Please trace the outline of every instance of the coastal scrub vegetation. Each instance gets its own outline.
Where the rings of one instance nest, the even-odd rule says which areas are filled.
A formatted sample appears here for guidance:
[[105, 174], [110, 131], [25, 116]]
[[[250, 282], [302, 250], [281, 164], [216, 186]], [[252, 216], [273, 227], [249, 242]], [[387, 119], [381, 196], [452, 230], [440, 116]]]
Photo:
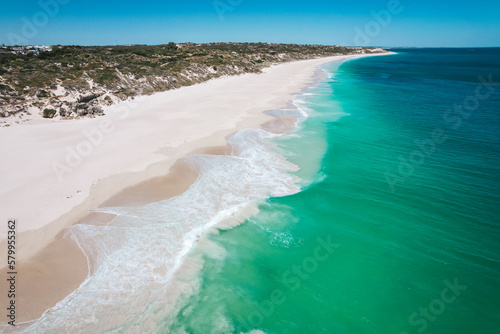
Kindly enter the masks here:
[[[40, 106], [43, 117], [63, 116], [69, 118], [84, 116], [93, 116], [102, 114], [101, 106], [139, 95], [150, 94], [202, 82], [216, 77], [246, 73], [259, 73], [263, 68], [282, 62], [338, 55], [383, 51], [378, 49], [315, 45], [277, 44], [261, 43], [220, 43], [198, 44], [190, 43], [176, 44], [171, 42], [162, 45], [74, 46], [53, 46], [51, 51], [41, 52], [37, 55], [27, 54], [0, 53], [0, 116], [5, 117], [14, 114], [27, 112], [29, 108]], [[47, 112], [43, 109], [50, 104], [56, 112]]]

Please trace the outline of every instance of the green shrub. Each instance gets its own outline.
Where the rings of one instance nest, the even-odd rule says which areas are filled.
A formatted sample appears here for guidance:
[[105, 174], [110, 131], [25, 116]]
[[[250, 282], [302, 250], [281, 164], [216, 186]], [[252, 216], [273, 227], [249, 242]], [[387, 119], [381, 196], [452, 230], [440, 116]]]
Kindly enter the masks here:
[[43, 117], [46, 118], [53, 118], [55, 116], [56, 112], [56, 110], [52, 109], [44, 109], [43, 112]]
[[46, 98], [50, 96], [48, 92], [44, 90], [40, 90], [40, 91], [36, 96], [39, 98]]

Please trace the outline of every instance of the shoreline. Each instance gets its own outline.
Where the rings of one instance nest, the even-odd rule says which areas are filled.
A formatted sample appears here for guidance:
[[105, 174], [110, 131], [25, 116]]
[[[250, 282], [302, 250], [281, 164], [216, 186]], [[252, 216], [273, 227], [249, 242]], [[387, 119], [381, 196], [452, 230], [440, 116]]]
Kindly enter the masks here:
[[[173, 181], [171, 171], [181, 158], [192, 153], [229, 153], [223, 148], [227, 145], [226, 136], [239, 130], [247, 128], [262, 128], [277, 120], [274, 116], [266, 115], [263, 111], [283, 107], [293, 96], [298, 91], [308, 83], [321, 65], [342, 59], [375, 55], [351, 56], [353, 55], [301, 61], [279, 65], [266, 69], [262, 75], [249, 74], [236, 77], [223, 78], [176, 90], [138, 98], [131, 104], [127, 102], [111, 107], [108, 119], [116, 125], [121, 135], [129, 134], [128, 130], [122, 130], [120, 117], [124, 113], [114, 112], [114, 108], [123, 111], [128, 109], [130, 115], [124, 120], [136, 127], [135, 122], [150, 123], [143, 125], [150, 126], [158, 120], [165, 120], [165, 115], [160, 109], [167, 99], [176, 99], [175, 95], [181, 95], [175, 106], [194, 109], [195, 117], [189, 112], [181, 112], [179, 125], [184, 122], [196, 121], [196, 113], [200, 114], [200, 108], [205, 109], [206, 103], [185, 106], [186, 100], [191, 101], [192, 95], [199, 94], [202, 100], [211, 99], [216, 100], [214, 93], [220, 92], [221, 86], [228, 89], [239, 90], [240, 96], [228, 99], [237, 101], [227, 102], [227, 90], [218, 101], [211, 101], [212, 110], [217, 110], [210, 125], [196, 123], [195, 129], [204, 131], [203, 135], [193, 139], [194, 133], [181, 132], [174, 136], [177, 141], [168, 146], [155, 145], [147, 147], [147, 141], [139, 143], [128, 142], [138, 148], [150, 147], [147, 163], [136, 163], [132, 170], [112, 173], [106, 177], [96, 179], [100, 182], [90, 185], [90, 189], [77, 191], [75, 197], [84, 198], [77, 204], [69, 198], [71, 205], [67, 205], [68, 211], [58, 218], [41, 225], [35, 230], [25, 229], [18, 232], [25, 245], [20, 260], [29, 260], [34, 259], [49, 248], [55, 240], [62, 240], [61, 235], [66, 228], [88, 217], [90, 208], [98, 206], [122, 204], [128, 200], [133, 202], [131, 194], [135, 192], [135, 201], [145, 200], [139, 194], [150, 188], [153, 183], [163, 179], [167, 183]], [[196, 173], [189, 175], [188, 182], [172, 187], [178, 190], [171, 192], [170, 196], [177, 196], [182, 189], [186, 190], [190, 182], [196, 180]], [[105, 127], [100, 128], [103, 118], [74, 121], [79, 125], [83, 123], [91, 123], [104, 131]], [[96, 160], [111, 152], [115, 153], [111, 144], [107, 151], [99, 156], [88, 156]], [[160, 192], [148, 198], [148, 200], [163, 199], [165, 195]], [[152, 120], [145, 120], [144, 109], [149, 109]], [[219, 110], [221, 100], [227, 103], [223, 111]], [[166, 117], [170, 121], [179, 121], [176, 117]], [[243, 112], [234, 111], [234, 105], [238, 106]], [[241, 96], [251, 90], [248, 99]], [[224, 124], [232, 114], [233, 119], [228, 124]], [[37, 244], [28, 251], [25, 247]], [[293, 120], [287, 120], [282, 123], [291, 124]], [[79, 173], [68, 174], [69, 179]], [[259, 85], [268, 85], [267, 91]], [[223, 112], [232, 109], [231, 115]], [[275, 74], [274, 80], [270, 80], [271, 74]], [[143, 131], [137, 135], [147, 136]], [[157, 131], [166, 130], [158, 126]], [[197, 123], [207, 121], [206, 117]], [[117, 130], [109, 133], [115, 135]], [[289, 84], [284, 87], [279, 84]], [[137, 103], [136, 107], [130, 106]], [[80, 184], [75, 185], [82, 188]]]

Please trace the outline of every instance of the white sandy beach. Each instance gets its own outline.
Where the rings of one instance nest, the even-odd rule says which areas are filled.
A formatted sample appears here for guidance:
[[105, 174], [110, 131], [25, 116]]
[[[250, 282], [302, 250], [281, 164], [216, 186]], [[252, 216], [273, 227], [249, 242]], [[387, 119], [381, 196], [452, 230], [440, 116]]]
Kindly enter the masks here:
[[[0, 153], [4, 160], [0, 167], [1, 176], [0, 199], [2, 204], [1, 221], [17, 218], [17, 260], [21, 262], [33, 257], [52, 242], [61, 232], [89, 213], [89, 209], [98, 206], [123, 189], [166, 174], [176, 161], [194, 151], [208, 147], [225, 146], [227, 135], [243, 128], [257, 128], [270, 119], [263, 111], [282, 107], [311, 80], [320, 65], [347, 57], [339, 56], [327, 58], [282, 64], [264, 70], [264, 74], [248, 74], [235, 77], [226, 77], [193, 86], [142, 97], [107, 108], [103, 117], [67, 121], [35, 120], [7, 128], [0, 128], [2, 143]], [[5, 249], [7, 228], [2, 228], [0, 235], [0, 248]], [[0, 252], [2, 264], [7, 262], [5, 252]]]
[[[225, 136], [239, 129], [258, 126], [270, 118], [261, 112], [269, 109], [283, 107], [288, 100], [308, 82], [319, 65], [343, 58], [333, 57], [322, 59], [301, 61], [279, 65], [265, 70], [263, 74], [248, 74], [235, 77], [221, 78], [197, 85], [137, 98], [133, 101], [109, 107], [104, 117], [66, 121], [38, 121], [8, 128], [0, 128], [3, 143], [0, 149], [0, 154], [6, 159], [0, 166], [1, 175], [0, 200], [3, 207], [1, 221], [16, 217], [19, 223], [17, 233], [22, 235], [22, 241], [19, 245], [19, 261], [32, 256], [49, 242], [60, 231], [88, 213], [88, 209], [95, 207], [120, 190], [150, 178], [164, 174], [175, 161], [198, 148], [225, 144]], [[2, 229], [0, 237], [4, 242], [7, 229]], [[161, 168], [148, 168], [161, 161]]]

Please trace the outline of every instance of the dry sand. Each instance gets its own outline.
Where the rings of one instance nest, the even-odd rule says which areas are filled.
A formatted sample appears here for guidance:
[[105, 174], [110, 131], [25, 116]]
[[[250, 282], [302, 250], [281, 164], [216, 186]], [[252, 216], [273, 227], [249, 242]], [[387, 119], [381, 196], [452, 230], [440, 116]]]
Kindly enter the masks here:
[[[295, 120], [287, 119], [278, 124], [262, 112], [282, 107], [309, 82], [320, 65], [347, 57], [341, 56], [282, 64], [264, 70], [264, 74], [251, 74], [222, 78], [193, 86], [142, 97], [107, 108], [102, 118], [65, 121], [36, 120], [7, 128], [0, 128], [1, 139], [0, 155], [4, 159], [0, 167], [0, 200], [2, 204], [0, 236], [0, 264], [6, 264], [6, 250], [7, 219], [16, 218], [18, 240], [16, 254], [19, 276], [18, 322], [38, 317], [81, 284], [87, 275], [87, 260], [77, 245], [71, 239], [62, 237], [64, 229], [85, 219], [103, 223], [109, 221], [110, 215], [89, 214], [89, 208], [100, 206], [144, 204], [176, 196], [185, 191], [196, 178], [197, 173], [177, 161], [189, 153], [200, 152], [215, 154], [228, 153], [225, 136], [244, 128], [256, 128], [269, 121], [266, 126], [292, 126]], [[0, 285], [0, 293], [6, 289], [6, 285], [3, 281]], [[1, 305], [5, 303], [2, 296]]]

